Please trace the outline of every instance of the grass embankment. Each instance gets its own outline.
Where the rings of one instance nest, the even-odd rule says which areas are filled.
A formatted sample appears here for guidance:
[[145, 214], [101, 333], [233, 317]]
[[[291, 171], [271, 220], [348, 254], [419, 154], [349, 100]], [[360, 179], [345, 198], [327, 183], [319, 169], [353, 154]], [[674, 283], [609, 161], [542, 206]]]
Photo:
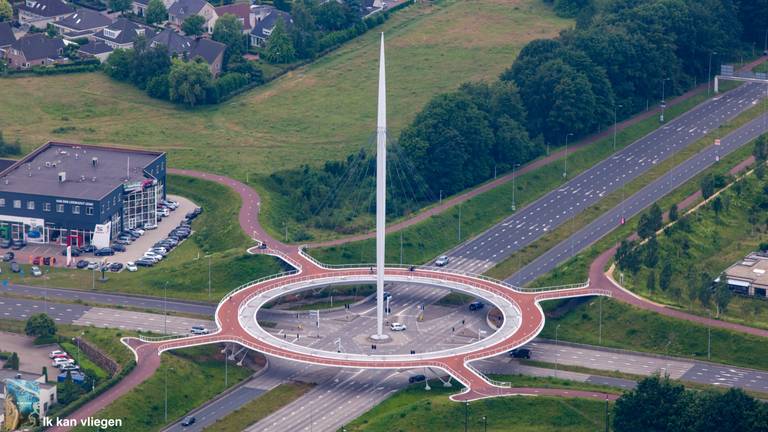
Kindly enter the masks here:
[[[512, 61], [521, 48], [532, 39], [553, 37], [574, 21], [558, 18], [541, 0], [481, 0], [473, 2], [446, 0], [439, 2], [418, 3], [394, 14], [385, 24], [346, 44], [308, 65], [215, 107], [202, 107], [190, 110], [150, 98], [132, 86], [112, 80], [102, 74], [77, 74], [15, 79], [0, 92], [0, 116], [4, 121], [5, 139], [20, 139], [23, 149], [28, 151], [51, 139], [101, 144], [112, 143], [171, 151], [171, 166], [212, 171], [244, 180], [248, 171], [251, 180], [278, 170], [340, 158], [359, 149], [375, 130], [377, 56], [380, 31], [387, 35], [389, 126], [394, 137], [432, 96], [454, 89], [467, 80], [495, 79]], [[275, 235], [283, 229], [279, 215], [267, 218], [267, 225], [274, 227]], [[272, 213], [273, 206], [268, 202], [264, 209]]]
[[291, 382], [282, 384], [247, 403], [237, 410], [204, 429], [204, 432], [240, 432], [302, 396], [314, 386], [313, 384], [295, 382]]
[[763, 105], [758, 105], [748, 110], [729, 122], [682, 150], [674, 154], [664, 161], [655, 165], [645, 173], [627, 184], [622, 190], [618, 190], [606, 196], [594, 205], [586, 209], [573, 218], [495, 266], [485, 273], [490, 276], [501, 279], [508, 277], [535, 259], [545, 251], [550, 249], [579, 230], [586, 226], [601, 215], [620, 204], [624, 198], [629, 197], [671, 170], [678, 165], [713, 144], [715, 138], [720, 138], [735, 130], [764, 113]]
[[[282, 271], [279, 261], [271, 256], [246, 254], [245, 249], [253, 243], [242, 231], [238, 219], [241, 202], [240, 196], [228, 188], [213, 182], [181, 176], [168, 176], [169, 193], [185, 196], [202, 207], [205, 211], [191, 223], [195, 233], [156, 266], [149, 268], [140, 268], [138, 272], [109, 273], [107, 282], [100, 282], [90, 270], [67, 269], [55, 269], [42, 278], [33, 278], [28, 270], [23, 277], [11, 272], [8, 264], [1, 263], [2, 274], [13, 283], [17, 283], [147, 295], [162, 296], [166, 283], [168, 296], [174, 298], [215, 302], [229, 291], [245, 282]], [[205, 255], [210, 253], [211, 273], [211, 297], [208, 296], [208, 260]]]
[[59, 344], [63, 349], [66, 352], [74, 359], [78, 362], [81, 368], [88, 371], [100, 380], [108, 377], [108, 373], [89, 359], [78, 347], [75, 343], [69, 342], [63, 342]]
[[[123, 429], [133, 431], [156, 431], [161, 429], [167, 424], [164, 419], [165, 378], [167, 373], [168, 405], [168, 424], [225, 390], [225, 370], [224, 359], [216, 345], [179, 350], [162, 356], [161, 365], [154, 375], [95, 415], [98, 418], [116, 418], [123, 419]], [[228, 387], [236, 384], [252, 373], [247, 369], [229, 363], [228, 370]], [[91, 429], [79, 427], [73, 431], [86, 431]]]
[[[477, 196], [461, 204], [461, 211], [458, 206], [403, 230], [403, 263], [424, 263], [461, 242], [458, 236], [459, 212], [461, 212], [461, 240], [465, 240], [481, 233], [511, 214], [512, 182], [507, 183]], [[557, 160], [531, 172], [517, 176], [515, 183], [515, 202], [518, 209], [532, 202], [562, 184], [563, 160]], [[374, 261], [375, 241], [371, 239], [332, 247], [311, 249], [311, 254], [321, 261], [331, 263], [357, 263]], [[570, 153], [568, 157], [568, 167], [572, 177], [613, 154], [613, 137], [609, 136], [590, 145]], [[658, 119], [653, 116], [617, 133], [616, 146], [618, 151], [659, 127]], [[667, 109], [667, 118], [671, 120], [706, 100], [706, 96], [699, 95]], [[387, 235], [386, 260], [392, 263], [400, 262], [400, 232]]]
[[[549, 397], [521, 397], [512, 397], [484, 399], [469, 404], [467, 414], [469, 430], [476, 431], [484, 430], [483, 415], [487, 418], [487, 431], [507, 431], [512, 430], [525, 432], [584, 431], [605, 430], [605, 403], [600, 401]], [[436, 381], [431, 384], [432, 390], [428, 392], [423, 389], [423, 384], [417, 384], [398, 392], [346, 426], [347, 431], [399, 431], [418, 432], [464, 431], [465, 405], [450, 401], [448, 395], [455, 393], [457, 388], [445, 389]], [[517, 376], [502, 376], [497, 379], [511, 382], [516, 386], [549, 386], [573, 389], [598, 390], [595, 386], [587, 386], [569, 381]], [[611, 389], [600, 387], [599, 391], [611, 391]]]

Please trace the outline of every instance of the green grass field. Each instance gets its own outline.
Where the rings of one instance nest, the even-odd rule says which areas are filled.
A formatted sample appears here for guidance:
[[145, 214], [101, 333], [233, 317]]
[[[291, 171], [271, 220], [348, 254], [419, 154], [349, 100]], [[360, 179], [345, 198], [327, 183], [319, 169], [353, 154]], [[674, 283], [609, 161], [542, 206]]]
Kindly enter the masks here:
[[[96, 418], [116, 418], [123, 419], [123, 429], [129, 431], [156, 431], [225, 390], [225, 370], [223, 357], [215, 346], [206, 346], [186, 349], [163, 355], [160, 367], [154, 375], [96, 414]], [[228, 368], [228, 386], [234, 385], [250, 375], [250, 370], [230, 364]], [[166, 372], [168, 388], [168, 423], [164, 419], [164, 401]], [[78, 427], [73, 430], [83, 432], [92, 430], [84, 427]]]
[[240, 408], [202, 430], [205, 432], [239, 432], [269, 415], [302, 396], [312, 388], [312, 384], [296, 382], [289, 382], [280, 385], [247, 403]]
[[[534, 397], [521, 396], [485, 399], [470, 403], [467, 412], [468, 431], [484, 431], [483, 415], [487, 418], [487, 431], [556, 432], [571, 432], [605, 430], [605, 403], [600, 401], [546, 397]], [[362, 416], [345, 426], [347, 431], [387, 432], [392, 431], [423, 432], [458, 432], [464, 430], [465, 410], [464, 404], [449, 401], [448, 396], [456, 392], [457, 388], [444, 389], [437, 380], [432, 384], [432, 390], [428, 392], [423, 389], [423, 384], [417, 384], [396, 393]], [[496, 378], [511, 382], [516, 386], [548, 386], [573, 389], [606, 390], [569, 381], [516, 376], [504, 376]]]

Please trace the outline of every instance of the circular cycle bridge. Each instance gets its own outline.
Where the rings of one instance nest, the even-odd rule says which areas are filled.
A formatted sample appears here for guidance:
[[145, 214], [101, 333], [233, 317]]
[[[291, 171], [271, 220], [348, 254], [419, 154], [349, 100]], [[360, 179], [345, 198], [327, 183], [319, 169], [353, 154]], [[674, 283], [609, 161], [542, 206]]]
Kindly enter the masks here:
[[[533, 394], [524, 389], [512, 388], [510, 384], [492, 380], [471, 366], [471, 362], [505, 353], [530, 341], [543, 329], [545, 317], [539, 303], [545, 300], [597, 295], [610, 296], [611, 291], [590, 288], [589, 282], [567, 286], [530, 289], [521, 288], [484, 276], [431, 267], [387, 266], [384, 273], [387, 282], [434, 285], [466, 293], [481, 298], [494, 305], [503, 314], [503, 322], [496, 332], [479, 341], [454, 348], [415, 354], [354, 354], [317, 349], [292, 343], [267, 332], [256, 320], [257, 313], [267, 303], [288, 293], [335, 284], [372, 283], [376, 277], [368, 266], [354, 266], [334, 267], [323, 265], [304, 253], [302, 249], [286, 250], [252, 248], [248, 252], [274, 255], [291, 264], [296, 270], [254, 281], [237, 288], [224, 297], [217, 307], [215, 318], [218, 329], [207, 335], [160, 338], [124, 338], [124, 342], [140, 357], [171, 350], [214, 343], [234, 343], [261, 353], [308, 364], [336, 367], [368, 369], [396, 369], [427, 368], [440, 369], [465, 386], [463, 392], [450, 396], [453, 401], [467, 401], [489, 397], [518, 394]], [[588, 392], [573, 391], [574, 396], [599, 397]], [[534, 394], [543, 394], [539, 388]]]

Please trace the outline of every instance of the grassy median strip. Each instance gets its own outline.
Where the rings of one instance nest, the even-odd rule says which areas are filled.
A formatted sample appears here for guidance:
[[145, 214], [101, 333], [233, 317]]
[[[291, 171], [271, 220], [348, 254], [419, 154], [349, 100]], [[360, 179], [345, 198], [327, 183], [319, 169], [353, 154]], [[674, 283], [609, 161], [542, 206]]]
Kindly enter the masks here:
[[[481, 233], [512, 213], [512, 182], [507, 182], [442, 213], [405, 229], [400, 232], [387, 234], [386, 262], [400, 263], [401, 237], [402, 232], [402, 261], [406, 263], [423, 263], [464, 241]], [[532, 202], [562, 184], [563, 160], [557, 160], [531, 172], [518, 176], [515, 182], [515, 204], [518, 209]], [[373, 262], [376, 242], [372, 239], [331, 247], [311, 249], [311, 254], [321, 261], [339, 264]], [[568, 157], [569, 171], [573, 177], [613, 154], [613, 138], [610, 136], [571, 153]], [[625, 147], [658, 128], [658, 119], [654, 116], [644, 120], [617, 133], [617, 150]], [[705, 95], [698, 95], [667, 109], [667, 116], [670, 120], [688, 111], [707, 99]], [[461, 223], [461, 237], [459, 237], [459, 219]]]
[[[575, 432], [605, 430], [605, 401], [552, 397], [512, 397], [484, 399], [472, 402], [466, 407], [462, 404], [450, 401], [447, 396], [457, 392], [458, 388], [443, 388], [439, 381], [429, 382], [433, 390], [425, 392], [423, 384], [416, 384], [396, 393], [345, 427], [347, 431], [385, 432], [394, 431], [423, 432], [456, 432], [464, 430], [465, 413], [470, 431], [481, 431], [487, 423], [487, 431], [546, 432]], [[526, 387], [543, 387], [564, 388], [570, 390], [592, 390], [616, 393], [615, 389], [570, 381], [522, 376], [499, 376], [493, 378], [511, 382], [513, 386]]]
[[314, 384], [298, 382], [291, 382], [282, 384], [250, 401], [235, 411], [220, 419], [213, 424], [205, 428], [203, 432], [239, 432], [254, 424], [292, 402], [302, 396], [315, 386]]
[[503, 279], [510, 276], [542, 254], [587, 225], [604, 213], [615, 207], [622, 202], [623, 198], [629, 197], [699, 152], [713, 144], [715, 138], [721, 138], [763, 114], [765, 108], [760, 104], [751, 108], [726, 124], [710, 132], [705, 136], [687, 147], [676, 153], [630, 182], [621, 190], [617, 190], [606, 196], [594, 205], [583, 211], [557, 228], [490, 269], [486, 274], [496, 278]]
[[[225, 367], [223, 357], [216, 346], [204, 346], [175, 351], [171, 354], [163, 354], [159, 369], [154, 375], [96, 414], [96, 418], [116, 418], [123, 419], [123, 430], [149, 432], [158, 430], [225, 390]], [[230, 364], [228, 368], [228, 386], [234, 385], [251, 375], [251, 370]], [[167, 377], [168, 411], [168, 422], [165, 421], [165, 393], [166, 373]], [[90, 431], [91, 429], [79, 426], [74, 431]]]

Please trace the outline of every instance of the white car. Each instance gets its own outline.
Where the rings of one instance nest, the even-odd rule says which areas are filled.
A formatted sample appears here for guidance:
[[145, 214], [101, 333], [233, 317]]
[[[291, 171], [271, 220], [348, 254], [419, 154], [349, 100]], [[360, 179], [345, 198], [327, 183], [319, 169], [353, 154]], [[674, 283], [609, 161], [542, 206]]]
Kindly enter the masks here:
[[145, 257], [154, 258], [158, 260], [162, 260], [164, 256], [159, 253], [151, 250], [147, 250], [144, 255]]
[[125, 263], [125, 267], [127, 271], [132, 272], [136, 272], [138, 269], [134, 262], [130, 262], [130, 261]]
[[146, 254], [142, 256], [141, 259], [152, 261], [152, 262], [157, 263], [162, 259], [160, 256], [153, 254]]
[[135, 228], [131, 231], [133, 231], [141, 236], [145, 234], [145, 231], [143, 229], [139, 228]]
[[73, 359], [69, 358], [59, 357], [55, 358], [54, 358], [52, 362], [52, 366], [57, 367], [57, 368], [63, 366], [61, 365], [69, 364], [73, 364], [75, 363]]
[[99, 267], [100, 267], [98, 262], [89, 262], [88, 266], [87, 267], [88, 269], [95, 270], [99, 269]]
[[394, 322], [390, 324], [390, 330], [393, 331], [404, 331], [408, 328], [407, 327], [405, 324], [397, 322]]
[[437, 266], [442, 267], [446, 265], [450, 262], [449, 258], [446, 256], [439, 256], [435, 262], [436, 267]]
[[38, 277], [42, 276], [42, 272], [38, 266], [32, 266], [31, 269], [31, 273], [34, 277]]
[[190, 331], [192, 334], [197, 335], [204, 335], [209, 333], [209, 330], [207, 329], [203, 326], [193, 326]]
[[53, 359], [54, 357], [66, 355], [68, 354], [63, 351], [59, 350], [54, 350], [49, 353], [49, 358]]
[[146, 230], [152, 230], [157, 229], [158, 225], [155, 223], [145, 223], [143, 227]]

